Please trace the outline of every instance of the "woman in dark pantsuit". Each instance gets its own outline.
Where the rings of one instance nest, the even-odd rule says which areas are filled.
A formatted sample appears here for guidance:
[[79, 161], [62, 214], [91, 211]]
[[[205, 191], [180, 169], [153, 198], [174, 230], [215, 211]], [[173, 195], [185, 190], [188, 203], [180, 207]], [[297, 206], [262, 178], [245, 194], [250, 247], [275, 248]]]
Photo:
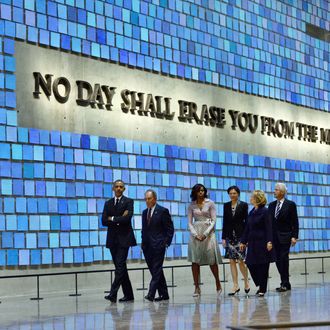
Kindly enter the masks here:
[[263, 297], [267, 290], [267, 286], [269, 267], [270, 263], [275, 261], [275, 255], [272, 244], [272, 226], [271, 219], [268, 213], [268, 210], [265, 206], [267, 202], [264, 192], [261, 190], [255, 190], [252, 194], [250, 200], [254, 207], [249, 214], [247, 222], [241, 241], [240, 248], [243, 252], [247, 246], [246, 262], [255, 285], [258, 287], [257, 296]]

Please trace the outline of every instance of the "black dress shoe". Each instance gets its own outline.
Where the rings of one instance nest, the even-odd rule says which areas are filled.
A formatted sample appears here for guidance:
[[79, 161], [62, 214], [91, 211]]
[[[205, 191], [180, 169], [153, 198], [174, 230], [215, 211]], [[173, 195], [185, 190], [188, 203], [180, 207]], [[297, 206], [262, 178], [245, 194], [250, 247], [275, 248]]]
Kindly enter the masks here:
[[282, 287], [276, 288], [277, 293], [278, 292], [285, 292], [289, 290], [284, 286], [280, 286]]
[[154, 299], [155, 302], [164, 301], [162, 300], [166, 301], [164, 300], [169, 300], [169, 296], [160, 296]]
[[153, 298], [148, 295], [147, 295], [143, 298], [151, 302], [155, 301], [154, 300], [154, 298]]
[[105, 299], [110, 301], [114, 303], [115, 303], [117, 299], [118, 298], [114, 296], [109, 294], [110, 295], [108, 295], [104, 297]]
[[130, 302], [134, 301], [134, 297], [127, 297], [125, 296], [121, 298], [120, 297], [119, 302]]

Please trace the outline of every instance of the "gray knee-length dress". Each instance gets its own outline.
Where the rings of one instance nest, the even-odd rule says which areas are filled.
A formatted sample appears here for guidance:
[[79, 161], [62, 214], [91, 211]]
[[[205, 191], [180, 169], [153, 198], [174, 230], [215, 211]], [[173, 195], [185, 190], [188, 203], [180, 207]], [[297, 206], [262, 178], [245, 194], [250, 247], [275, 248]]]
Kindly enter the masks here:
[[[215, 233], [216, 211], [215, 205], [213, 201], [209, 199], [205, 199], [202, 209], [201, 210], [194, 200], [188, 207], [188, 223], [191, 234], [188, 246], [188, 261], [202, 265], [212, 265], [221, 263], [222, 259], [220, 253], [219, 246], [216, 239]], [[196, 236], [204, 234], [207, 238], [202, 241], [197, 240]]]

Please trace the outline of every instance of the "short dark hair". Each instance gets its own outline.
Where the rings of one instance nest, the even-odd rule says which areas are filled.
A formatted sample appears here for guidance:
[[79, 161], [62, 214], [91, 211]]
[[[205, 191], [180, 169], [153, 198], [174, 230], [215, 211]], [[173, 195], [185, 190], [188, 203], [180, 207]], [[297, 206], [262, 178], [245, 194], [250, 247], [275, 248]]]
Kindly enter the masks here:
[[207, 188], [202, 184], [197, 184], [193, 186], [190, 196], [192, 201], [196, 201], [197, 199], [197, 195], [201, 188], [205, 189], [204, 190], [204, 198], [207, 198], [208, 197], [207, 192]]
[[239, 195], [240, 195], [240, 191], [239, 187], [238, 187], [234, 185], [232, 186], [231, 186], [227, 189], [227, 193], [229, 194], [231, 190], [235, 190], [238, 194]]
[[121, 182], [125, 187], [125, 184], [123, 180], [119, 179], [118, 179], [113, 182], [113, 186], [117, 185], [116, 184], [116, 183]]

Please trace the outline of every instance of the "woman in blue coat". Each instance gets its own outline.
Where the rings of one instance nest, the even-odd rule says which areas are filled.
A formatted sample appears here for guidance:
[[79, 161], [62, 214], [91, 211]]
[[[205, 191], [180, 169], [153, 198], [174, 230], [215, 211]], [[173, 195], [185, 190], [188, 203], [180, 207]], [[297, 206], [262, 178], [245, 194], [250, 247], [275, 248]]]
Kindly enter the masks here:
[[267, 290], [267, 286], [269, 267], [270, 263], [275, 261], [275, 255], [272, 243], [272, 227], [271, 218], [269, 217], [268, 210], [265, 206], [267, 202], [264, 192], [261, 190], [255, 190], [252, 194], [250, 200], [254, 207], [249, 214], [244, 232], [241, 238], [240, 248], [242, 252], [247, 246], [246, 262], [253, 280], [258, 289], [257, 294], [260, 297], [264, 296]]

